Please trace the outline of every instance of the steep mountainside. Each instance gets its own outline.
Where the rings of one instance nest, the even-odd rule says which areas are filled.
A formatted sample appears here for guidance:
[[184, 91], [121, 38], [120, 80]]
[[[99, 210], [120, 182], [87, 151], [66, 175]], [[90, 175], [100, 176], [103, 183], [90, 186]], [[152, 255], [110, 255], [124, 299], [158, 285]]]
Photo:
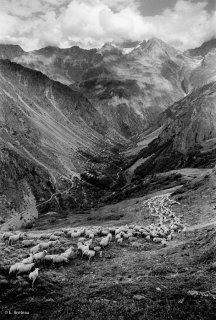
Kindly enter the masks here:
[[176, 50], [157, 39], [152, 39], [141, 43], [135, 42], [126, 42], [121, 44], [107, 43], [100, 49], [85, 50], [78, 47], [74, 47], [66, 49], [61, 49], [53, 47], [49, 47], [23, 54], [14, 59], [16, 62], [34, 69], [40, 70], [51, 78], [67, 84], [71, 84], [71, 87], [77, 90], [81, 90], [92, 102], [102, 116], [105, 116], [110, 126], [120, 138], [127, 139], [147, 128], [156, 120], [161, 112], [170, 105], [184, 96], [187, 91], [187, 83], [183, 74], [193, 67], [193, 63], [188, 62], [190, 59], [183, 56]]
[[[21, 66], [8, 60], [0, 60], [0, 138], [1, 152], [0, 159], [1, 167], [0, 190], [2, 198], [1, 205], [1, 213], [5, 218], [18, 212], [34, 211], [37, 215], [37, 206], [44, 210], [43, 202], [48, 206], [53, 202], [48, 200], [53, 197], [54, 203], [61, 207], [60, 201], [64, 207], [64, 197], [71, 197], [75, 189], [81, 184], [80, 176], [89, 165], [97, 171], [99, 175], [108, 164], [109, 151], [113, 144], [104, 138], [107, 130], [106, 122], [92, 105], [85, 97], [62, 84], [51, 80], [41, 73]], [[79, 206], [88, 202], [88, 194], [85, 195], [85, 186], [78, 192]], [[71, 209], [75, 204], [77, 193], [70, 204]], [[58, 196], [58, 201], [52, 195]], [[93, 195], [91, 201], [95, 201]]]
[[203, 43], [200, 47], [192, 49], [187, 50], [185, 53], [186, 55], [195, 56], [200, 56], [205, 57], [205, 55], [209, 53], [211, 50], [216, 48], [216, 39], [212, 39]]
[[18, 57], [24, 54], [25, 53], [23, 49], [19, 46], [18, 45], [0, 44], [0, 59], [13, 59]]
[[[215, 107], [216, 99], [216, 81], [194, 91], [189, 95], [166, 110], [161, 117], [160, 126], [156, 131], [149, 134], [138, 144], [144, 147], [136, 153], [132, 161], [126, 170], [126, 173], [134, 178], [142, 177], [148, 174], [172, 170], [180, 168], [191, 167], [203, 168], [214, 167], [216, 159], [216, 111]], [[148, 138], [152, 136], [153, 139]], [[145, 139], [147, 143], [145, 144]]]

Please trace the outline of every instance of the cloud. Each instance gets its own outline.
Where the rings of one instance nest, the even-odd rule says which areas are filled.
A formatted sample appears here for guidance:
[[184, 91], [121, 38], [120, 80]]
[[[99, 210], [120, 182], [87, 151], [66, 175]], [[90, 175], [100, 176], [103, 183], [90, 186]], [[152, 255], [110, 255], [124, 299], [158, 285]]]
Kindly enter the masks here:
[[53, 45], [63, 47], [67, 47], [76, 43], [86, 47], [99, 47], [105, 42], [111, 41], [132, 40], [142, 40], [157, 37], [181, 49], [185, 49], [198, 46], [204, 41], [216, 36], [216, 10], [207, 11], [207, 1], [194, 2], [183, 0], [178, 0], [175, 6], [171, 9], [164, 10], [160, 15], [148, 16], [143, 16], [139, 9], [139, 0], [35, 0], [30, 2], [29, 0], [0, 0], [1, 11], [0, 14], [0, 42], [20, 44], [24, 49], [29, 50], [36, 49], [48, 45]]

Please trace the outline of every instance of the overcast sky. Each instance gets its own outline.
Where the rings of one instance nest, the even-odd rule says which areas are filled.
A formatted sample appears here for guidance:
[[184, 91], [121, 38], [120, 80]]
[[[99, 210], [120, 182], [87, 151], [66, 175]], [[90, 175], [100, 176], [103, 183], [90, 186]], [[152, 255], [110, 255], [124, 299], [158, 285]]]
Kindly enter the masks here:
[[103, 43], [111, 41], [132, 40], [142, 40], [157, 37], [182, 50], [198, 46], [205, 41], [210, 39], [216, 36], [216, 0], [208, 0], [204, 1], [200, 0], [0, 0], [0, 43], [8, 43], [19, 44], [26, 50], [31, 50], [40, 48], [49, 45], [63, 47], [67, 47], [77, 44], [83, 47], [100, 47]]

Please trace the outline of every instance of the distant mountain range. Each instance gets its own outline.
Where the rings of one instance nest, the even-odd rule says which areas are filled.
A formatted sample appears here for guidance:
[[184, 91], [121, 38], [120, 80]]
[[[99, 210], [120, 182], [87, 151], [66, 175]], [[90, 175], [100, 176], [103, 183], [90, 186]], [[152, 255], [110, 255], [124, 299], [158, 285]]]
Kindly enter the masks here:
[[0, 157], [1, 168], [0, 197], [1, 214], [3, 221], [18, 219], [23, 212], [45, 212], [51, 210], [83, 207], [91, 207], [97, 199], [130, 181], [141, 179], [147, 175], [183, 167], [213, 167], [215, 162], [216, 118], [215, 114], [216, 76], [216, 39], [205, 42], [201, 47], [183, 52], [179, 51], [156, 38], [141, 42], [107, 43], [100, 49], [85, 50], [76, 46], [65, 49], [54, 47], [48, 47], [26, 53], [17, 45], [0, 45], [0, 142], [1, 146]]

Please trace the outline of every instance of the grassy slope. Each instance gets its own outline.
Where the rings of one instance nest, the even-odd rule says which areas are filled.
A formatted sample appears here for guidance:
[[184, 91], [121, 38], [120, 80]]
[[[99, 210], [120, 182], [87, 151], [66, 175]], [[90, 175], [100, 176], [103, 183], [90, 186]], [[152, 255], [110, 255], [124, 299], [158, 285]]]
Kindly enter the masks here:
[[[187, 227], [187, 231], [176, 235], [166, 248], [140, 238], [144, 246], [140, 252], [133, 248], [126, 240], [121, 247], [113, 243], [103, 253], [102, 258], [98, 256], [90, 264], [79, 257], [71, 261], [69, 265], [50, 268], [46, 266], [42, 266], [40, 278], [36, 284], [35, 289], [31, 289], [24, 276], [20, 281], [25, 283], [23, 289], [18, 282], [8, 287], [1, 286], [0, 292], [1, 308], [4, 318], [8, 317], [3, 313], [9, 309], [27, 311], [31, 314], [21, 317], [28, 319], [150, 319], [174, 319], [213, 319], [215, 315], [216, 282], [216, 274], [211, 264], [216, 258], [214, 244], [216, 239], [215, 218], [214, 174], [199, 182], [199, 177], [193, 180], [192, 189], [186, 186], [183, 194], [177, 189], [175, 197], [181, 201], [181, 205], [175, 205], [173, 209], [177, 216], [183, 216], [183, 222]], [[117, 204], [100, 208], [99, 212], [95, 212], [88, 215], [92, 220], [84, 220], [88, 224], [112, 225], [121, 224], [132, 221], [146, 225], [154, 221], [147, 208], [143, 208], [142, 202], [146, 197], [128, 200]], [[20, 259], [20, 254], [26, 253], [17, 246], [8, 253], [2, 249], [4, 264], [9, 259]], [[58, 252], [68, 247], [71, 240], [65, 239], [58, 248]], [[10, 319], [20, 319], [21, 315], [9, 315]], [[113, 222], [105, 220], [111, 216], [112, 215]], [[125, 213], [124, 217], [119, 217], [121, 211]], [[69, 224], [74, 226], [75, 220], [71, 220]], [[1, 266], [1, 275], [6, 271]], [[53, 230], [59, 228], [59, 224], [53, 227]], [[137, 295], [141, 295], [141, 300], [137, 300]], [[76, 225], [82, 224], [77, 219]], [[44, 221], [44, 228], [47, 221]]]

